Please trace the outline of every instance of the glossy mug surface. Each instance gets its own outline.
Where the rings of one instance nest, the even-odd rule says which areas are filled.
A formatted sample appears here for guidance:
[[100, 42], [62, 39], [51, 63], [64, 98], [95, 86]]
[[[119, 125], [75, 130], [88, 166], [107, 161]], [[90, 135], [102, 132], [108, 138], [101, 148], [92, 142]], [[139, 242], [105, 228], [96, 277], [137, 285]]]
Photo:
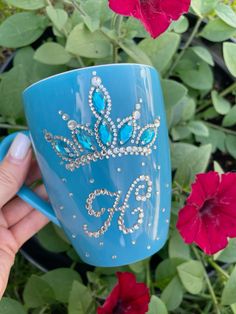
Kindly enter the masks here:
[[[53, 210], [24, 186], [19, 193], [20, 197], [32, 204], [63, 228], [68, 238], [84, 262], [97, 266], [117, 266], [132, 263], [148, 257], [158, 251], [166, 241], [169, 224], [171, 196], [171, 172], [167, 128], [161, 87], [159, 77], [155, 69], [149, 66], [132, 64], [118, 64], [91, 67], [63, 73], [35, 83], [24, 91], [23, 96], [26, 116], [34, 149]], [[2, 144], [1, 149], [8, 144], [6, 139]]]

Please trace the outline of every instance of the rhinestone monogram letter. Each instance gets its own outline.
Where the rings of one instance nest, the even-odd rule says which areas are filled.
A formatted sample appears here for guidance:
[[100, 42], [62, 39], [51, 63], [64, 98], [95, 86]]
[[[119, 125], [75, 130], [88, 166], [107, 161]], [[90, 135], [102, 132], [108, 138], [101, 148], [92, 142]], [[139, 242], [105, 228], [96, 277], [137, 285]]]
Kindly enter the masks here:
[[[83, 227], [85, 232], [89, 237], [93, 237], [97, 238], [104, 234], [109, 228], [115, 212], [120, 212], [118, 220], [118, 226], [119, 230], [125, 234], [133, 233], [134, 231], [139, 229], [143, 222], [144, 214], [143, 208], [139, 207], [132, 210], [131, 214], [133, 215], [138, 214], [137, 220], [132, 227], [127, 227], [125, 224], [125, 220], [124, 218], [126, 210], [129, 208], [129, 200], [133, 192], [137, 202], [145, 202], [151, 197], [152, 187], [152, 182], [148, 176], [141, 175], [132, 183], [124, 199], [124, 203], [120, 207], [118, 206], [121, 196], [121, 191], [113, 193], [105, 189], [98, 189], [91, 193], [89, 195], [86, 201], [86, 208], [89, 215], [98, 218], [102, 216], [106, 211], [109, 212], [108, 217], [100, 229], [96, 231], [89, 231], [86, 223]], [[112, 207], [107, 209], [103, 208], [99, 211], [95, 211], [93, 208], [93, 203], [100, 195], [114, 197], [115, 199]]]
[[91, 80], [91, 85], [88, 102], [90, 108], [95, 119], [95, 123], [91, 125], [89, 124], [83, 125], [74, 120], [71, 120], [68, 114], [58, 111], [64, 121], [67, 121], [67, 126], [71, 133], [71, 139], [57, 135], [53, 135], [45, 129], [44, 133], [45, 139], [49, 142], [56, 153], [62, 160], [66, 162], [66, 169], [72, 171], [77, 168], [98, 160], [113, 158], [128, 155], [142, 155], [146, 156], [151, 154], [153, 145], [156, 139], [158, 130], [160, 123], [160, 119], [155, 119], [153, 123], [148, 124], [141, 128], [138, 122], [141, 116], [141, 107], [142, 99], [137, 103], [131, 116], [125, 117], [122, 121], [119, 117], [116, 124], [111, 118], [110, 115], [112, 107], [112, 102], [109, 93], [103, 85], [101, 78], [95, 75]]

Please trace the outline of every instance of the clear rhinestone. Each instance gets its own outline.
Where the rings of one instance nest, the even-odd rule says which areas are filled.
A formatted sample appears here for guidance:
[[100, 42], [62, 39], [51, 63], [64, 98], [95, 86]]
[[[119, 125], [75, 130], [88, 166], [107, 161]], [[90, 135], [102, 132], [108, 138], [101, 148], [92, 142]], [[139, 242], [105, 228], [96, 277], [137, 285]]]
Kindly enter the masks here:
[[96, 76], [94, 76], [91, 81], [92, 85], [95, 87], [99, 87], [100, 86], [102, 81], [100, 77]]
[[73, 120], [69, 120], [71, 121], [68, 121], [68, 127], [70, 130], [74, 130], [77, 126], [77, 122]]

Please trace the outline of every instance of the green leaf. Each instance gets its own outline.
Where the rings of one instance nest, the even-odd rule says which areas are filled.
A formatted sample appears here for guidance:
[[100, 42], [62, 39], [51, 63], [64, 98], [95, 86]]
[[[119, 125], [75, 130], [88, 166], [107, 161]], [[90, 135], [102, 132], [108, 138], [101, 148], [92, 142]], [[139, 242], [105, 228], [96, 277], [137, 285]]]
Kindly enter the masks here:
[[0, 314], [26, 314], [26, 310], [24, 308], [20, 303], [15, 300], [5, 297], [3, 297], [0, 301]]
[[67, 268], [60, 268], [48, 272], [44, 275], [41, 278], [49, 284], [53, 291], [55, 295], [55, 299], [60, 302], [65, 303], [69, 301], [69, 295], [72, 288], [73, 282], [76, 281], [81, 282], [81, 278], [79, 274], [75, 271], [71, 269]]
[[219, 114], [224, 115], [228, 113], [230, 111], [231, 107], [230, 103], [224, 98], [217, 93], [216, 91], [212, 91], [211, 95], [213, 104], [215, 109]]
[[223, 290], [221, 302], [224, 305], [230, 305], [236, 303], [236, 266], [230, 276], [229, 280], [227, 281], [225, 286]]
[[186, 96], [188, 91], [186, 87], [182, 84], [173, 80], [172, 80], [165, 79], [161, 81], [164, 99], [165, 104], [167, 108], [170, 107], [172, 107], [177, 104]]
[[209, 90], [212, 88], [213, 84], [213, 74], [211, 69], [209, 65], [203, 61], [200, 60], [198, 63], [194, 64], [191, 68], [184, 70], [179, 71], [179, 75], [185, 84], [193, 88], [193, 89], [202, 90]]
[[29, 85], [42, 79], [53, 75], [59, 73], [66, 71], [66, 67], [61, 65], [61, 66], [46, 65], [33, 59], [35, 51], [30, 47], [26, 47], [19, 49], [16, 53], [14, 60], [14, 66], [22, 65], [20, 66], [22, 66], [26, 76], [27, 76], [28, 81], [28, 85]]
[[92, 309], [94, 309], [93, 299], [91, 294], [88, 288], [82, 284], [76, 281], [74, 281], [70, 295], [68, 309], [68, 314], [76, 314], [93, 313]]
[[201, 59], [207, 63], [212, 66], [214, 66], [214, 61], [212, 56], [210, 52], [205, 47], [201, 46], [196, 46], [192, 47], [192, 49], [196, 55], [200, 57]]
[[193, 120], [189, 122], [188, 125], [189, 130], [194, 134], [200, 136], [208, 137], [209, 135], [209, 131], [208, 127], [201, 121]]
[[93, 32], [99, 29], [100, 23], [100, 19], [104, 2], [104, 0], [96, 0], [96, 10], [94, 7], [94, 0], [87, 0], [80, 3], [81, 9], [82, 9], [84, 14], [81, 14], [81, 16], [84, 22], [90, 31]]
[[40, 46], [36, 51], [34, 57], [34, 59], [45, 64], [57, 65], [64, 64], [65, 64], [70, 61], [71, 57], [71, 56], [65, 49], [65, 48], [57, 43], [53, 42], [49, 42]]
[[209, 127], [209, 135], [208, 137], [196, 136], [196, 140], [202, 144], [202, 145], [211, 144], [212, 148], [212, 153], [213, 153], [218, 149], [223, 152], [226, 152], [225, 143], [226, 137], [225, 133], [220, 130]]
[[188, 154], [197, 150], [198, 148], [195, 146], [191, 144], [185, 143], [172, 143], [171, 146], [171, 153], [172, 169], [174, 170], [178, 168], [182, 163], [182, 161], [185, 157]]
[[236, 105], [234, 105], [227, 114], [224, 118], [222, 122], [222, 125], [225, 127], [230, 127], [236, 124]]
[[22, 98], [21, 94], [24, 89], [28, 86], [28, 78], [26, 74], [22, 65], [19, 65], [12, 68], [9, 72], [5, 73], [3, 78], [0, 83], [0, 91], [1, 99], [0, 114], [7, 118], [13, 118], [15, 119], [23, 117], [23, 111]]
[[145, 270], [147, 267], [148, 260], [144, 260], [137, 262], [129, 265], [129, 268], [135, 273], [140, 273], [145, 272]]
[[1, 24], [0, 29], [0, 46], [11, 48], [16, 48], [28, 45], [32, 43], [42, 35], [47, 25], [45, 22], [45, 17], [43, 16], [37, 15], [31, 12], [23, 12], [21, 13], [17, 13], [9, 17]]
[[214, 163], [214, 171], [218, 172], [219, 174], [223, 174], [224, 172], [224, 171], [221, 166], [217, 161], [214, 161], [213, 165]]
[[215, 9], [216, 5], [218, 1], [219, 0], [192, 0], [191, 3], [191, 5], [193, 9], [199, 16], [203, 16], [206, 15]]
[[196, 110], [196, 104], [194, 99], [189, 97], [186, 97], [186, 100], [183, 108], [182, 115], [181, 119], [184, 121], [191, 120], [189, 119], [193, 118]]
[[36, 307], [42, 306], [46, 304], [51, 303], [55, 300], [55, 296], [53, 291], [49, 284], [44, 280], [36, 275], [32, 275], [26, 284], [23, 294], [23, 298], [28, 308], [38, 308]]
[[232, 157], [236, 158], [236, 136], [234, 135], [227, 135], [226, 138], [226, 147], [228, 151], [232, 156]]
[[171, 236], [169, 242], [169, 248], [168, 246], [169, 256], [171, 258], [178, 258], [185, 259], [187, 260], [191, 258], [190, 255], [190, 250], [189, 246], [185, 244], [177, 230], [175, 230]]
[[222, 3], [218, 3], [217, 7], [216, 8], [216, 12], [219, 17], [220, 18], [226, 23], [230, 26], [236, 28], [236, 15], [233, 9], [228, 5]]
[[49, 224], [41, 230], [37, 235], [37, 237], [41, 245], [46, 249], [52, 252], [58, 253], [63, 252], [70, 248], [70, 246], [63, 240], [57, 235], [52, 224]]
[[183, 285], [188, 292], [192, 294], [197, 294], [201, 292], [203, 288], [204, 278], [204, 269], [201, 263], [202, 262], [192, 260], [178, 266], [177, 268], [178, 274], [180, 278]]
[[54, 25], [59, 31], [63, 30], [68, 19], [68, 15], [66, 11], [62, 9], [56, 9], [52, 6], [51, 5], [46, 7], [46, 11], [48, 16]]
[[66, 45], [66, 50], [71, 53], [75, 55], [90, 58], [105, 58], [111, 54], [111, 44], [102, 32], [96, 31], [92, 33], [81, 24], [76, 26], [75, 26], [69, 35]]
[[230, 38], [236, 33], [236, 29], [230, 26], [217, 17], [216, 19], [210, 20], [206, 25], [200, 34], [200, 36], [213, 42], [219, 42], [224, 41]]
[[235, 263], [236, 261], [236, 253], [235, 255], [236, 247], [236, 240], [235, 238], [233, 239], [229, 239], [229, 243], [227, 247], [223, 250], [222, 249], [219, 253], [215, 254], [214, 259], [224, 263]]
[[236, 77], [236, 43], [226, 42], [223, 45], [223, 52], [225, 63], [228, 69], [233, 76]]
[[185, 16], [181, 16], [177, 21], [172, 22], [172, 25], [171, 25], [176, 33], [181, 33], [179, 34], [186, 32], [189, 26], [189, 22], [187, 18]]
[[[199, 173], [205, 172], [209, 163], [212, 148], [211, 144], [207, 144], [197, 148], [197, 150], [195, 150], [186, 154], [185, 158], [183, 158], [182, 162], [176, 172], [175, 176], [175, 180], [180, 184], [189, 183], [194, 180], [196, 174]], [[184, 176], [183, 177], [184, 170], [185, 172], [188, 167], [190, 170], [190, 177], [188, 182], [188, 178]], [[186, 175], [189, 173], [187, 172], [184, 174]]]
[[134, 41], [130, 40], [124, 40], [124, 41], [119, 43], [120, 46], [127, 54], [132, 60], [138, 63], [150, 65], [152, 65], [152, 62], [149, 57]]
[[44, 7], [45, 5], [45, 1], [43, 0], [5, 0], [5, 2], [9, 5], [11, 5], [18, 8], [28, 10], [36, 10]]
[[149, 38], [145, 39], [140, 42], [139, 46], [148, 56], [151, 60], [153, 65], [157, 70], [161, 72], [166, 69], [166, 68], [172, 59], [178, 48], [180, 41], [180, 37], [179, 35], [174, 33], [167, 32], [158, 38], [154, 40]]
[[147, 313], [148, 314], [168, 314], [168, 313], [167, 309], [165, 305], [161, 299], [154, 295], [152, 295], [151, 298], [151, 300], [149, 304], [149, 309]]
[[177, 274], [177, 266], [181, 264], [187, 260], [180, 258], [169, 258], [164, 260], [157, 266], [155, 273], [155, 279], [157, 284], [159, 288], [163, 290], [171, 281]]
[[177, 276], [175, 276], [164, 290], [161, 295], [161, 299], [165, 304], [167, 308], [168, 311], [172, 311], [178, 308], [182, 301], [184, 293], [183, 288], [180, 281]]

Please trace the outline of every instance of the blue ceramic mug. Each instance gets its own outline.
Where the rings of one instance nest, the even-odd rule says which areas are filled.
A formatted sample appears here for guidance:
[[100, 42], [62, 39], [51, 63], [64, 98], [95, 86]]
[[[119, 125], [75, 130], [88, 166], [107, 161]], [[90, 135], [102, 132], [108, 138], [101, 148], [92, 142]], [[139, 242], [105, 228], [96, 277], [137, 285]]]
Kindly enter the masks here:
[[[119, 266], [132, 263], [148, 257], [158, 251], [164, 244], [167, 238], [169, 223], [171, 196], [171, 171], [167, 128], [160, 80], [155, 69], [149, 66], [133, 64], [116, 64], [97, 66], [75, 70], [53, 76], [35, 83], [24, 91], [23, 96], [26, 116], [29, 128], [29, 133], [51, 204], [45, 202], [24, 185], [17, 195], [43, 213], [52, 221], [63, 228], [68, 238], [84, 262], [97, 266]], [[10, 135], [1, 143], [0, 154], [2, 159], [15, 135]]]

